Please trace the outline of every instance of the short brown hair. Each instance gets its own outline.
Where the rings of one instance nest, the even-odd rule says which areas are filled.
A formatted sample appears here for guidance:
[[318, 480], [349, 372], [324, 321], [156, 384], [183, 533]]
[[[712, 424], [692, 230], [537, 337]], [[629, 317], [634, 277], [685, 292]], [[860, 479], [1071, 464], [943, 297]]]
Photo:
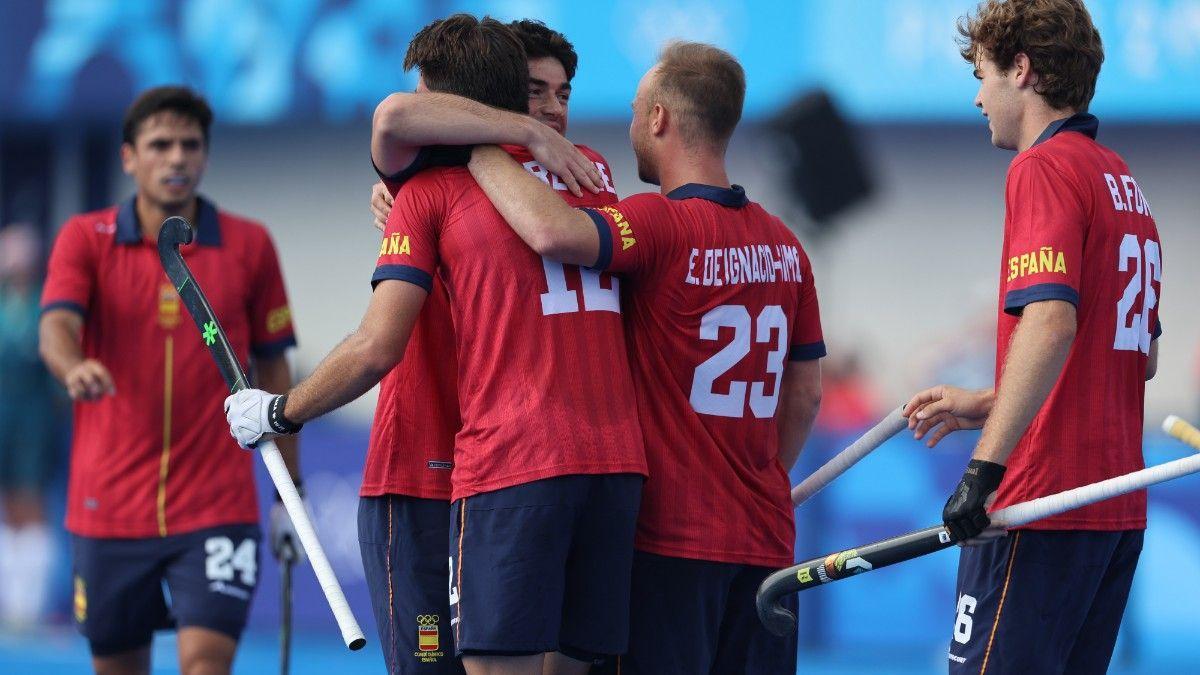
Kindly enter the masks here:
[[960, 53], [969, 63], [976, 64], [980, 57], [988, 57], [1004, 73], [1010, 69], [1017, 53], [1026, 53], [1033, 69], [1040, 77], [1035, 89], [1054, 109], [1068, 108], [1085, 112], [1094, 94], [1096, 82], [1104, 57], [1101, 39], [1082, 0], [985, 0], [978, 5], [975, 16], [964, 16], [958, 23]]
[[185, 118], [193, 120], [201, 127], [206, 148], [208, 145], [211, 125], [213, 118], [212, 110], [204, 98], [189, 88], [178, 86], [162, 86], [149, 89], [140, 94], [125, 112], [122, 129], [123, 143], [134, 144], [143, 122], [158, 113], [168, 111]]
[[418, 68], [426, 87], [432, 91], [456, 94], [496, 107], [524, 114], [528, 114], [528, 63], [521, 41], [511, 27], [489, 17], [478, 19], [472, 15], [460, 13], [431, 23], [416, 34], [410, 43], [404, 62], [404, 69]]
[[693, 42], [674, 41], [668, 44], [661, 53], [658, 65], [658, 91], [676, 104], [681, 133], [688, 142], [705, 142], [722, 147], [727, 143], [740, 119], [745, 95], [746, 82], [743, 68], [731, 54], [711, 45]]
[[568, 81], [573, 79], [577, 70], [578, 56], [573, 46], [562, 33], [552, 30], [540, 21], [527, 19], [513, 21], [510, 25], [515, 31], [522, 42], [528, 59], [551, 57], [557, 59], [563, 67]]

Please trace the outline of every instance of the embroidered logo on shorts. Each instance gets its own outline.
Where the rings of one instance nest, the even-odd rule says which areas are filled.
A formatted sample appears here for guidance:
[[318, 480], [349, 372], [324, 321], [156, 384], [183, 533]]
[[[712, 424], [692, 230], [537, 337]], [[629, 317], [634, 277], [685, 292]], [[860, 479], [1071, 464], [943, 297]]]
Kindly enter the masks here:
[[85, 623], [87, 615], [87, 603], [85, 585], [84, 581], [80, 576], [76, 575], [74, 579], [74, 617], [78, 623]]
[[424, 663], [436, 663], [444, 654], [440, 648], [440, 639], [438, 622], [440, 617], [435, 614], [417, 615], [418, 651], [413, 655]]

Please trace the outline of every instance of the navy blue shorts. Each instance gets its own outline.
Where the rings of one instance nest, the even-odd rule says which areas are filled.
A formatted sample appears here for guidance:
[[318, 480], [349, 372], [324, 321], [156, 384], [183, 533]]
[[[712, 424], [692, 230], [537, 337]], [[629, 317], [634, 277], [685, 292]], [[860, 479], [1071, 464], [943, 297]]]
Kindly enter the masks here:
[[1018, 530], [1005, 537], [976, 546], [963, 547], [960, 554], [955, 625], [949, 652], [950, 673], [1105, 673], [1108, 667], [1142, 546], [1144, 530], [1108, 532]]
[[450, 629], [448, 541], [450, 525], [450, 503], [445, 500], [424, 499], [401, 495], [360, 498], [358, 518], [360, 549], [383, 653], [389, 674], [403, 674], [456, 675], [465, 672], [455, 655], [453, 635]]
[[[772, 675], [796, 672], [797, 633], [780, 638], [768, 632], [757, 618], [755, 596], [760, 583], [774, 568], [669, 557], [636, 551], [633, 564], [630, 639], [628, 653], [607, 663], [601, 672], [625, 675], [718, 675], [728, 673]], [[784, 597], [782, 604], [795, 612], [797, 605], [796, 595]]]
[[559, 476], [472, 496], [452, 505], [451, 560], [454, 577], [449, 594], [458, 654], [521, 655], [557, 651], [585, 662], [625, 652], [628, 636], [630, 577], [635, 529], [643, 481], [637, 474]]
[[80, 632], [86, 637], [94, 656], [108, 656], [148, 646], [154, 631], [176, 627], [203, 627], [239, 639], [245, 625], [257, 581], [260, 533], [257, 525], [226, 525], [165, 537], [121, 539], [72, 536], [74, 591], [74, 616]]

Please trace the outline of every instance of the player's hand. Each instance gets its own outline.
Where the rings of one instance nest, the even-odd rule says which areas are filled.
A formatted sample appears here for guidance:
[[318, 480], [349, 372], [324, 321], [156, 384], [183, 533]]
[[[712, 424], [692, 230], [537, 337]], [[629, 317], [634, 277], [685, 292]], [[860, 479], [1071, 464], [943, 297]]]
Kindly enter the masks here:
[[948, 531], [956, 542], [965, 543], [977, 537], [987, 529], [991, 523], [986, 510], [993, 500], [993, 496], [1000, 484], [1007, 468], [1002, 465], [984, 460], [971, 459], [960, 481], [946, 503], [943, 512], [943, 521]]
[[244, 389], [231, 395], [225, 399], [224, 406], [227, 420], [230, 425], [231, 434], [241, 447], [248, 450], [253, 448], [260, 440], [283, 434], [290, 434], [298, 432], [302, 425], [291, 422], [283, 416], [283, 409], [286, 404], [286, 395], [277, 395], [256, 389]]
[[[293, 563], [303, 562], [307, 557], [296, 531], [291, 518], [277, 493], [276, 499], [270, 510], [268, 528], [268, 538], [272, 553], [277, 560], [289, 560]], [[305, 510], [309, 512], [311, 521], [311, 512], [307, 500], [303, 500]], [[303, 499], [304, 495], [302, 488], [297, 481], [297, 489]]]
[[374, 218], [374, 224], [377, 229], [384, 231], [394, 200], [393, 196], [381, 180], [372, 186], [371, 193], [370, 207]]
[[115, 395], [115, 386], [111, 374], [103, 364], [93, 359], [85, 359], [70, 369], [63, 378], [64, 384], [71, 399], [77, 401], [95, 401], [107, 395]]
[[916, 394], [905, 406], [902, 413], [908, 420], [908, 428], [914, 430], [914, 438], [920, 440], [932, 430], [926, 442], [927, 446], [932, 448], [949, 433], [959, 430], [981, 428], [989, 415], [994, 401], [993, 390], [968, 390], [948, 385], [939, 385]]
[[604, 184], [598, 169], [592, 161], [588, 158], [564, 136], [548, 126], [531, 118], [530, 123], [531, 138], [527, 146], [535, 161], [550, 173], [558, 176], [571, 192], [576, 196], [582, 196], [582, 189], [586, 189], [593, 193], [599, 193], [604, 190]]

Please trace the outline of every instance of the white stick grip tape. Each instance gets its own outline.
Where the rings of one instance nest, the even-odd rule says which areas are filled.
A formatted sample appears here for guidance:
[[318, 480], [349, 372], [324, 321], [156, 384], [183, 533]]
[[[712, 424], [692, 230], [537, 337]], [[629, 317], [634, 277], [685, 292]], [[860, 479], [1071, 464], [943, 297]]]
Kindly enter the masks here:
[[791, 493], [793, 505], [797, 506], [811, 497], [821, 490], [860, 460], [902, 430], [907, 427], [907, 418], [902, 416], [902, 408], [897, 408], [848, 447], [830, 460], [793, 489]]
[[344, 642], [351, 651], [361, 649], [366, 643], [364, 635], [357, 622], [319, 540], [310, 519], [277, 446], [273, 441], [263, 441], [256, 444], [260, 453], [311, 564], [340, 630]]

